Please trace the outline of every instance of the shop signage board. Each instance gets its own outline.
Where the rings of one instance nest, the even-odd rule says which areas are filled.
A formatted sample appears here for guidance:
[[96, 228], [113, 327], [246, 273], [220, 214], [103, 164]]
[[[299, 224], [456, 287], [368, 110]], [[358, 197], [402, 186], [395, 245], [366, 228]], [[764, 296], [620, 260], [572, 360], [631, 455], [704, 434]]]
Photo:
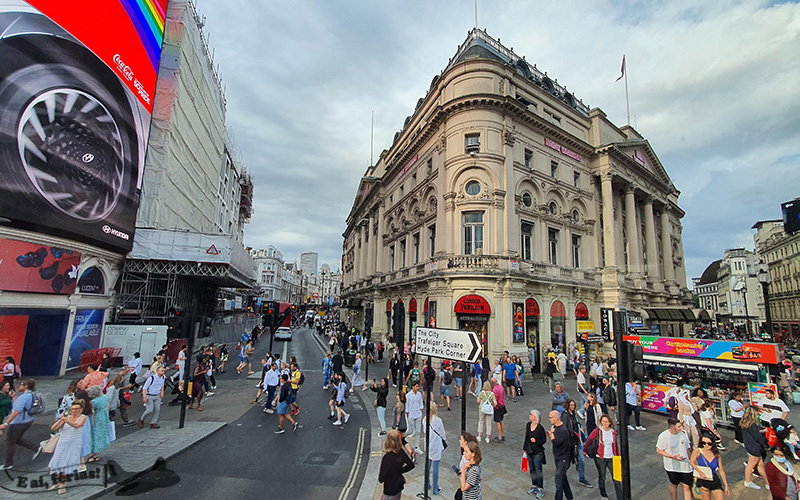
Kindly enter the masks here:
[[576, 329], [579, 336], [582, 341], [596, 342], [604, 340], [602, 336], [596, 334], [594, 321], [588, 320], [576, 320]]
[[105, 309], [87, 309], [85, 310], [77, 310], [75, 317], [72, 336], [68, 356], [67, 369], [73, 368], [79, 366], [83, 352], [98, 349], [100, 345], [105, 315]]
[[481, 349], [479, 338], [477, 333], [470, 331], [416, 327], [416, 354], [434, 357], [474, 363], [479, 360]]
[[700, 339], [646, 336], [625, 336], [624, 340], [641, 344], [645, 355], [650, 354], [678, 356], [694, 358], [722, 360], [764, 364], [777, 364], [780, 360], [779, 345], [768, 343], [753, 343], [730, 341], [720, 341]]
[[642, 408], [647, 410], [654, 411], [666, 414], [668, 409], [666, 408], [669, 397], [677, 394], [677, 388], [673, 386], [654, 384], [642, 384]]
[[613, 316], [614, 310], [606, 308], [601, 308], [601, 326], [602, 340], [607, 341], [614, 341], [614, 323]]
[[466, 295], [458, 300], [454, 308], [454, 312], [457, 314], [483, 314], [487, 315], [491, 314], [491, 308], [488, 302], [482, 297], [478, 295]]

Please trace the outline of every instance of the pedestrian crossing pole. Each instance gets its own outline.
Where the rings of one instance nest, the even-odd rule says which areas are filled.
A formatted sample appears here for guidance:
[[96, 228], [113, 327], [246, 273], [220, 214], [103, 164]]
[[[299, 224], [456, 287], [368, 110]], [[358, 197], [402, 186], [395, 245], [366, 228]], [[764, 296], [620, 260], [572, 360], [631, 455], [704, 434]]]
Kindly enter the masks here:
[[425, 446], [425, 470], [424, 489], [423, 493], [417, 495], [417, 497], [426, 500], [430, 500], [429, 492], [430, 490], [429, 475], [430, 463], [429, 459], [430, 447], [430, 406], [432, 394], [432, 380], [428, 381], [431, 376], [431, 356], [428, 356], [426, 364], [427, 369], [425, 375], [421, 377], [425, 387]]
[[469, 369], [466, 361], [461, 361], [462, 369], [462, 380], [461, 413], [461, 430], [462, 436], [466, 429], [466, 394], [468, 387], [467, 380], [468, 382], [468, 371]]
[[[184, 370], [184, 383], [183, 396], [181, 403], [181, 409], [179, 423], [179, 429], [183, 429], [185, 422], [187, 400], [189, 396], [189, 385], [192, 378], [191, 361], [194, 356], [193, 351], [193, 347], [195, 335], [195, 326], [197, 319], [197, 311], [198, 303], [197, 299], [193, 299], [191, 304], [190, 315], [190, 321], [189, 337], [187, 345], [187, 353]], [[192, 389], [197, 391], [197, 388]]]
[[625, 386], [626, 386], [629, 370], [623, 368], [633, 361], [626, 355], [624, 336], [627, 331], [627, 310], [618, 308], [614, 313], [614, 338], [617, 361], [617, 418], [619, 426], [619, 450], [621, 457], [622, 491], [624, 500], [631, 500], [630, 465], [630, 456], [628, 443], [627, 410]]

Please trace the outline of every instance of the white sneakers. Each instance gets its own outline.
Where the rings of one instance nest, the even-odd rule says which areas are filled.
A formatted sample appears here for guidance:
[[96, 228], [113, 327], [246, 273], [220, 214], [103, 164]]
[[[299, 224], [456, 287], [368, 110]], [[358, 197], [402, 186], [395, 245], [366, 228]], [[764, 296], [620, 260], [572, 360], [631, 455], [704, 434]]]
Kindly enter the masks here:
[[761, 487], [751, 482], [744, 482], [744, 485], [745, 487], [757, 490], [761, 490]]
[[636, 429], [631, 425], [627, 425], [627, 429], [632, 431]]
[[350, 415], [351, 414], [345, 414], [344, 424], [345, 423], [347, 423], [349, 421]]
[[337, 426], [341, 426], [342, 424], [343, 423], [339, 420], [336, 421], [332, 423], [334, 424], [331, 425]]

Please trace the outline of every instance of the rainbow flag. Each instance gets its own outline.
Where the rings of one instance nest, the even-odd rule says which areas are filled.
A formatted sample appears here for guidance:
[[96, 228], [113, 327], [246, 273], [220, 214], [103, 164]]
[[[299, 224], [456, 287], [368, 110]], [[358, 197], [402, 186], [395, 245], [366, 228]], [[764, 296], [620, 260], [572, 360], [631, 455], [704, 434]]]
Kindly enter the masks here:
[[154, 70], [157, 72], [158, 68], [164, 32], [167, 0], [119, 0], [127, 12], [139, 35], [146, 50]]

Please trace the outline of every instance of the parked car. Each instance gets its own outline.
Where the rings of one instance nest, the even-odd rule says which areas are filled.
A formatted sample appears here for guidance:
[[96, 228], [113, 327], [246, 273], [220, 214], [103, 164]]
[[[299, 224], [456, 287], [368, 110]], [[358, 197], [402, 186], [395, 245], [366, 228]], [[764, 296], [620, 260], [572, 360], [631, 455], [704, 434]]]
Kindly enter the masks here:
[[285, 340], [292, 341], [292, 332], [290, 328], [286, 327], [279, 327], [276, 331], [274, 339], [279, 340]]

